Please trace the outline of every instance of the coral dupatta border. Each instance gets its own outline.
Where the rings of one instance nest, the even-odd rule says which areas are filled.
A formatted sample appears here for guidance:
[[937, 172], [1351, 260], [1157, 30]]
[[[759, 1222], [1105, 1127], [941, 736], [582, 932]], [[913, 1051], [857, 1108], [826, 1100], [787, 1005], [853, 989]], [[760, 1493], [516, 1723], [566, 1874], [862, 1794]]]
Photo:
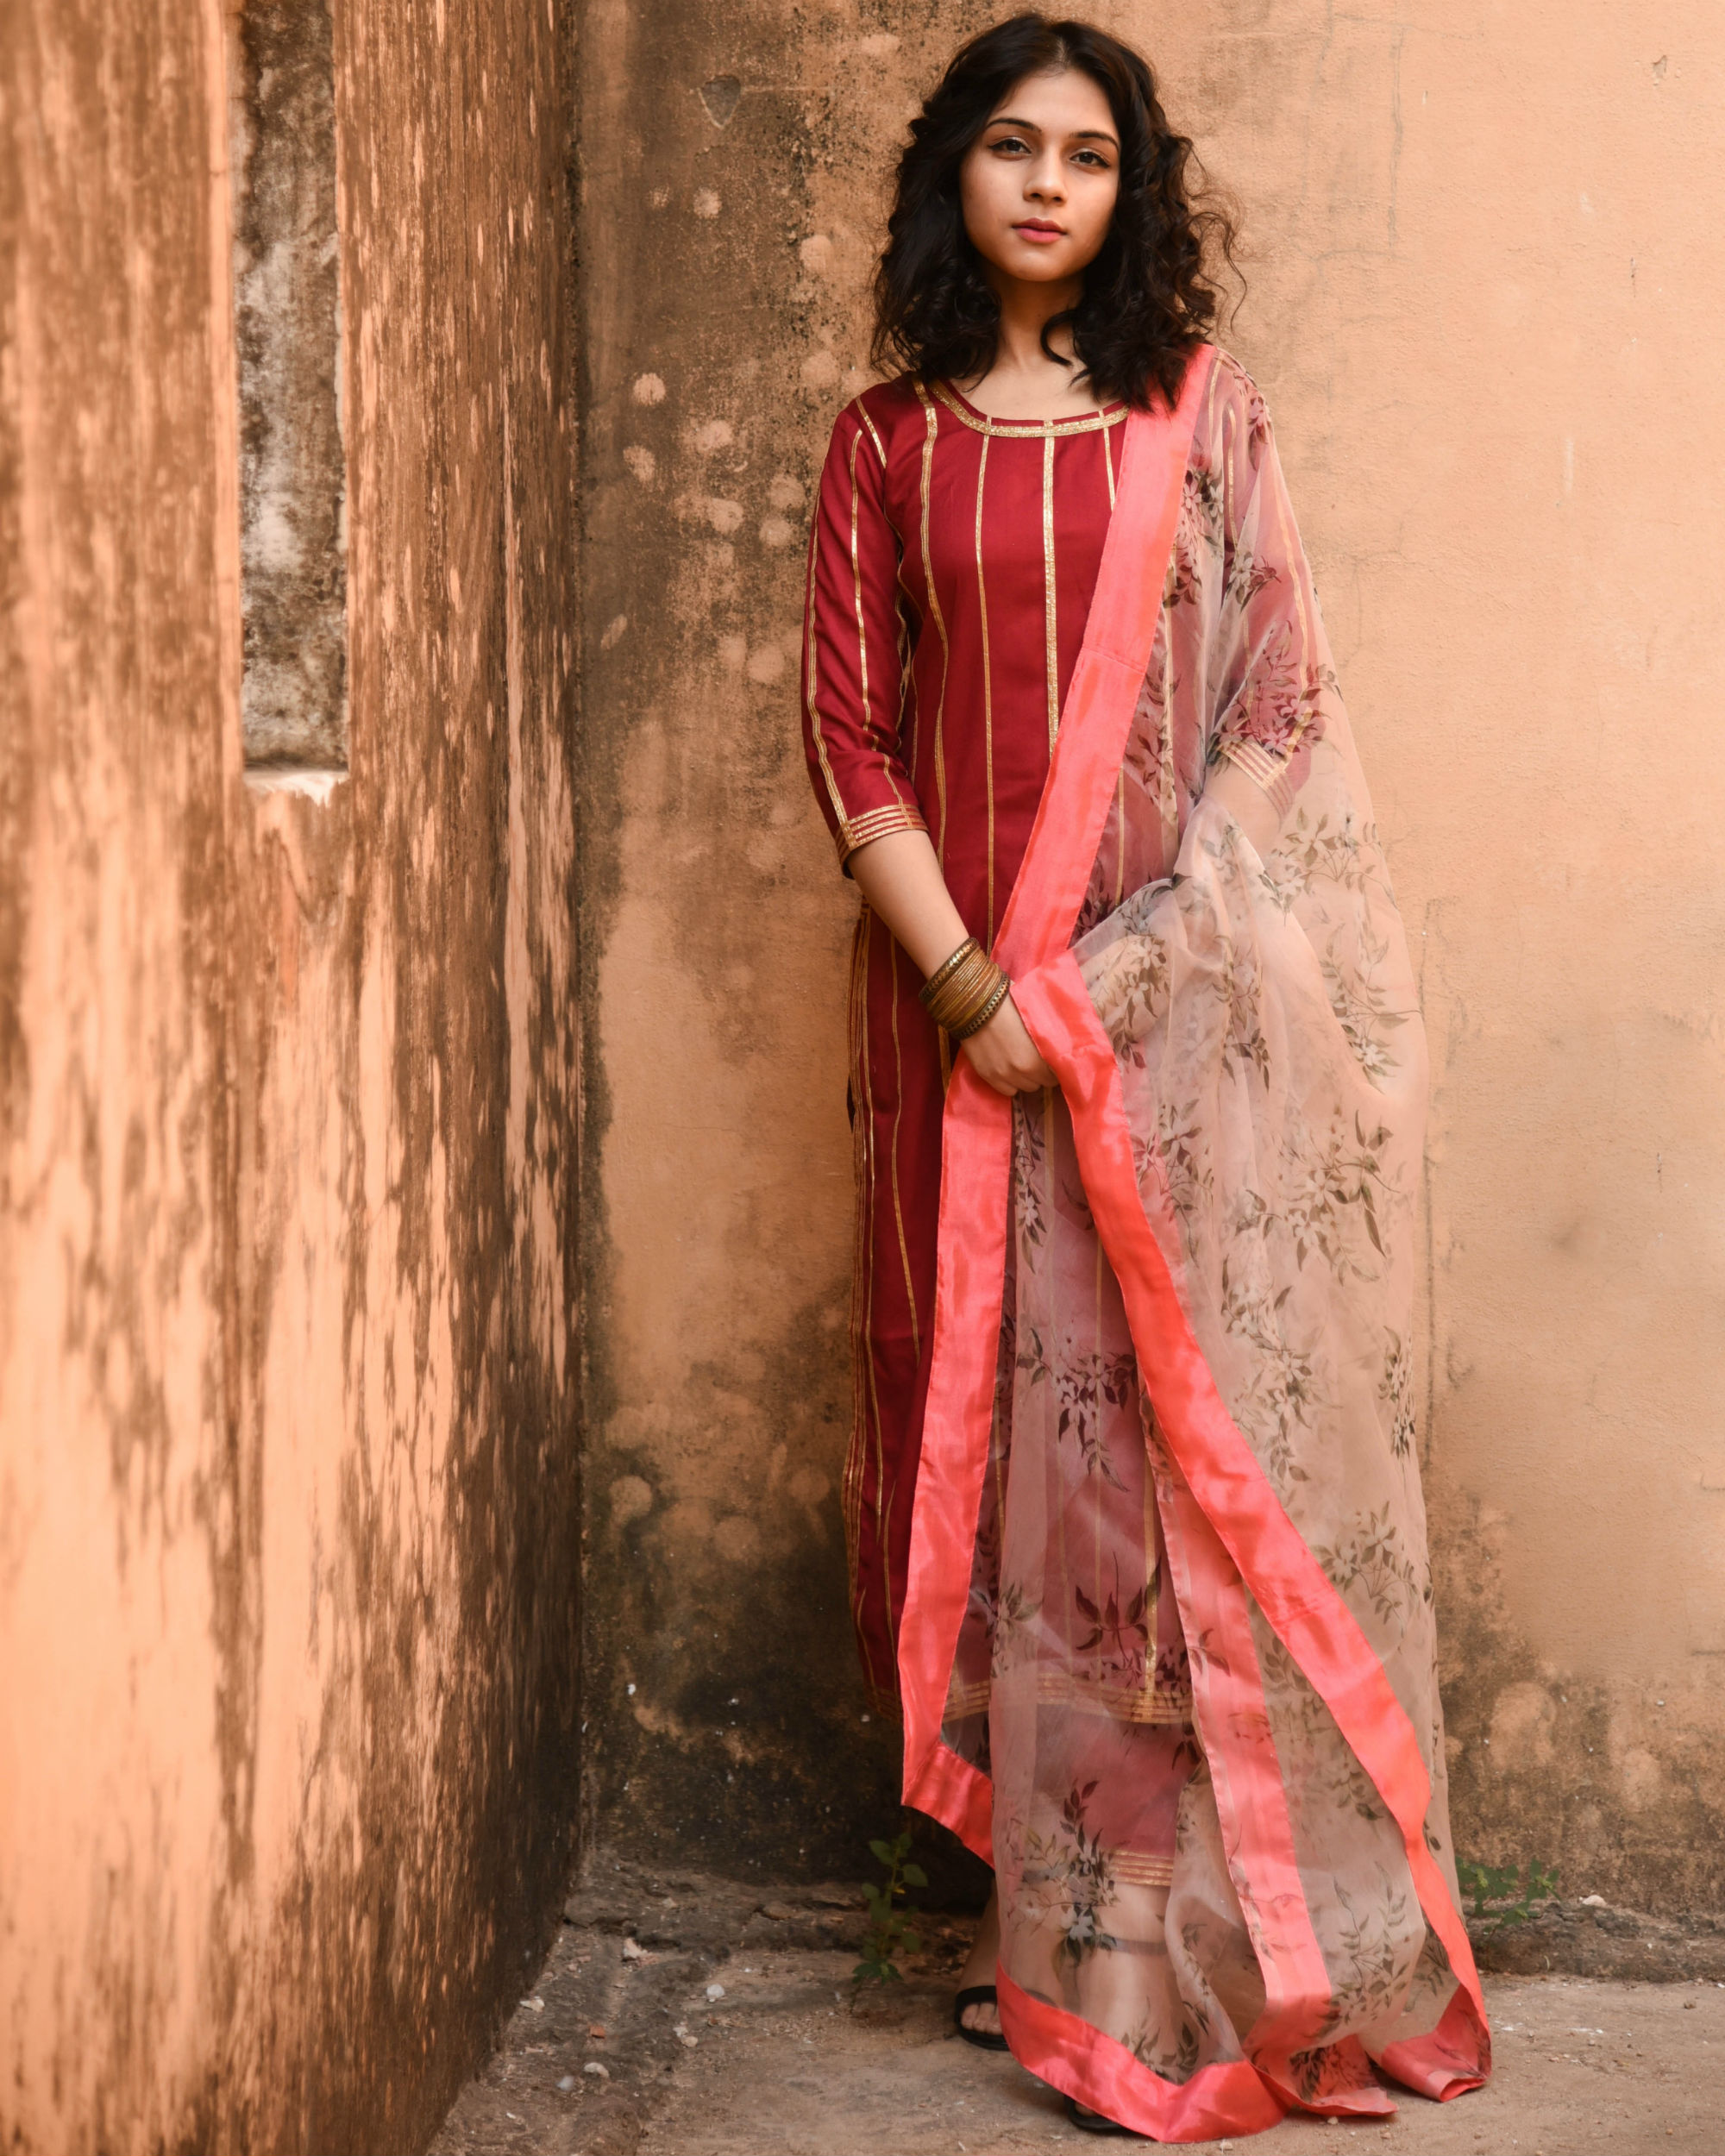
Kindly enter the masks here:
[[[1489, 2070], [1489, 2034], [1483, 1996], [1465, 1927], [1424, 1834], [1431, 1786], [1411, 1723], [1370, 1642], [1292, 1521], [1220, 1396], [1140, 1199], [1117, 1060], [1070, 952], [1014, 985], [1014, 1000], [1034, 1040], [1057, 1075], [1072, 1121], [1083, 1184], [1106, 1253], [1120, 1284], [1137, 1356], [1164, 1438], [1182, 1478], [1270, 1626], [1320, 1696], [1400, 1827], [1414, 1883], [1428, 1924], [1442, 1943], [1460, 1987], [1436, 2033], [1389, 2047], [1383, 2063], [1408, 2086], [1441, 2098], [1479, 2084]], [[1283, 1808], [1279, 1776], [1270, 1760], [1257, 1771], [1242, 1760], [1258, 1787], [1250, 1799]]]
[[1207, 2065], [1182, 2084], [1163, 2080], [1144, 2066], [1126, 2046], [1080, 2018], [1022, 1990], [1001, 1968], [996, 1975], [1002, 2028], [1018, 2061], [1048, 2084], [1140, 2134], [1164, 2142], [1203, 2140], [1268, 2129], [1281, 2119], [1286, 2107], [1247, 2059]]
[[[974, 1539], [990, 1432], [1008, 1230], [1012, 1108], [957, 1057], [944, 1112], [933, 1338], [898, 1658], [905, 1717], [904, 1801], [947, 1823], [984, 1861], [993, 1862], [990, 1782], [940, 1741], [946, 1692], [969, 1592]], [[1116, 781], [1138, 692], [1148, 669], [1199, 405], [1214, 360], [1213, 347], [1195, 353], [1176, 406], [1127, 417], [1117, 492], [1082, 648], [1069, 686], [1047, 782], [994, 950], [1013, 975], [1044, 965], [1069, 944]]]

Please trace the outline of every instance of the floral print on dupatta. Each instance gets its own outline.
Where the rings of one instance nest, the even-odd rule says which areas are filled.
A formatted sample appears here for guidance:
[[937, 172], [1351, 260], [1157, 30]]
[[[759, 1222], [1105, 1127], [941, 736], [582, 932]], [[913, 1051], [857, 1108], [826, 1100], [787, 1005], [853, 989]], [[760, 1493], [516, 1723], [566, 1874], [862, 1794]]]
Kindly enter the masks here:
[[[1082, 2099], [1148, 2131], [1165, 2126], [1168, 2096], [1214, 2065], [1256, 2075], [1270, 2108], [1195, 2114], [1176, 2134], [1264, 2124], [1286, 2105], [1371, 2115], [1395, 2108], [1373, 2065], [1433, 2096], [1477, 2084], [1490, 2061], [1471, 1970], [1453, 1968], [1440, 1931], [1465, 1954], [1447, 1818], [1430, 1575], [1409, 1392], [1414, 1217], [1427, 1085], [1424, 1041], [1404, 937], [1262, 399], [1239, 368], [1217, 358], [1196, 424], [1155, 640], [1069, 959], [1090, 999], [1084, 1020], [1110, 1058], [1111, 1104], [1077, 1117], [1061, 1092], [1019, 1098], [1013, 1119], [1012, 1232], [990, 1457], [943, 1741], [993, 1780], [994, 1850], [1003, 1915], [1003, 2019], [1022, 2058], [1030, 2031]], [[1123, 1116], [1136, 1204], [1226, 1443], [1238, 1448], [1227, 1520], [1202, 1485], [1220, 1457], [1145, 1332], [1102, 1215], [1095, 1130]], [[1205, 786], [1224, 757], [1281, 792], [1282, 830], [1262, 859]], [[1025, 983], [1026, 1019], [1067, 1083], [1054, 1000]], [[1349, 1664], [1377, 1683], [1364, 1728]], [[1288, 1588], [1289, 1550], [1320, 1591]]]

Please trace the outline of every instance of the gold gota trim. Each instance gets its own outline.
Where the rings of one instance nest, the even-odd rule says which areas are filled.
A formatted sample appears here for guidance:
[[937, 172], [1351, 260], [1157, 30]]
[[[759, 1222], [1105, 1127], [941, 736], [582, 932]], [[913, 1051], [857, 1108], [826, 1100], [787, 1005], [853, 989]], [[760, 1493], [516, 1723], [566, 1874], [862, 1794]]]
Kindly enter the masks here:
[[987, 934], [984, 948], [993, 950], [995, 924], [995, 858], [996, 844], [991, 672], [988, 610], [983, 552], [984, 501], [989, 442], [985, 436], [979, 455], [975, 526], [975, 540], [982, 648], [987, 820]]
[[891, 1144], [890, 1171], [894, 1216], [911, 1327], [913, 1358], [920, 1363], [919, 1329], [913, 1281], [908, 1257], [907, 1240], [900, 1194], [900, 1145], [904, 1102], [904, 1093], [899, 1012], [900, 1006], [896, 969], [901, 949], [894, 939], [888, 945], [891, 973], [890, 1014], [894, 1060], [895, 1102]]
[[903, 830], [926, 831], [927, 824], [919, 810], [907, 804], [891, 804], [842, 823], [836, 836], [842, 863], [862, 847], [888, 834]]
[[946, 772], [944, 740], [944, 708], [950, 661], [950, 643], [937, 592], [930, 545], [932, 470], [938, 424], [938, 415], [919, 380], [914, 385], [925, 416], [925, 435], [921, 460], [920, 492], [920, 544], [929, 607], [941, 642], [943, 659], [940, 693], [936, 712], [934, 749], [940, 829], [936, 849], [944, 869], [948, 820]]
[[1221, 755], [1267, 793], [1273, 789], [1282, 776], [1283, 766], [1258, 743], [1240, 738], [1229, 738], [1221, 743]]
[[1128, 417], [1124, 404], [1068, 420], [996, 420], [969, 411], [944, 382], [937, 381], [932, 385], [934, 397], [969, 429], [986, 436], [1034, 439], [1095, 432], [1113, 428]]
[[805, 619], [809, 627], [806, 637], [807, 660], [804, 687], [805, 700], [820, 769], [829, 796], [836, 821], [842, 824], [845, 810], [829, 759], [818, 700], [818, 636], [812, 630], [820, 523], [818, 512], [812, 523], [806, 568]]
[[852, 1418], [841, 1483], [842, 1511], [852, 1618], [860, 1618], [860, 1536], [862, 1480], [866, 1470], [869, 1429], [869, 1370], [873, 1367], [868, 1309], [871, 1256], [869, 1163], [872, 1126], [864, 1069], [858, 1067], [858, 1058], [866, 1055], [867, 995], [870, 923], [865, 905], [853, 940], [848, 1031], [853, 1086], [851, 1135], [856, 1199], [853, 1230], [853, 1270], [850, 1334], [852, 1359]]
[[[860, 431], [853, 435], [848, 467], [850, 484], [850, 555], [853, 575], [855, 618], [858, 633], [860, 689], [864, 732], [872, 736], [874, 726], [869, 683], [868, 646], [859, 541], [860, 503], [857, 479], [857, 458], [862, 437]], [[883, 770], [891, 784], [889, 761], [882, 755]]]
[[1099, 1714], [1131, 1724], [1184, 1726], [1191, 1721], [1192, 1708], [1190, 1691], [1170, 1692], [1159, 1689], [1106, 1684], [1050, 1669], [1040, 1672], [1036, 1689], [1038, 1706], [1066, 1706], [1079, 1711]]
[[[1056, 1670], [1043, 1670], [1037, 1674], [1033, 1689], [1038, 1706], [1065, 1707], [1134, 1725], [1186, 1727], [1192, 1721], [1192, 1702], [1190, 1691], [1103, 1684]], [[994, 1686], [988, 1678], [965, 1683], [950, 1683], [943, 1718], [947, 1722], [961, 1720], [988, 1710]]]
[[1106, 1860], [1109, 1874], [1117, 1885], [1157, 1887], [1172, 1885], [1174, 1869], [1174, 1859], [1130, 1850], [1113, 1850], [1106, 1852]]
[[1290, 736], [1284, 752], [1278, 757], [1256, 741], [1237, 736], [1225, 738], [1219, 746], [1221, 757], [1242, 771], [1266, 795], [1281, 817], [1285, 818], [1292, 808], [1295, 790], [1289, 777], [1289, 768], [1310, 722], [1307, 722]]
[[948, 1722], [963, 1720], [987, 1710], [992, 1690], [990, 1681], [984, 1679], [962, 1685], [955, 1680], [950, 1683], [943, 1719]]
[[1044, 435], [1043, 486], [1043, 536], [1044, 574], [1045, 661], [1048, 737], [1051, 756], [1054, 749], [1060, 718], [1057, 647], [1057, 580], [1054, 520], [1054, 487], [1055, 444], [1052, 434]]
[[888, 1639], [888, 1673], [883, 1683], [869, 1664], [866, 1677], [871, 1695], [889, 1694], [898, 1646], [893, 1620], [885, 1509], [884, 1442], [874, 1353], [874, 1209], [876, 1182], [874, 1106], [869, 1073], [869, 917], [866, 905], [860, 919], [855, 982], [853, 1069], [862, 1088], [856, 1122], [857, 1181], [856, 1234], [857, 1264], [854, 1285], [853, 1336], [862, 1350], [856, 1357], [855, 1408], [862, 1420], [855, 1425], [846, 1465], [846, 1503], [854, 1507], [854, 1523], [846, 1526], [855, 1558], [850, 1576], [851, 1607], [859, 1641], [868, 1650], [861, 1620], [868, 1588], [861, 1571], [862, 1484], [866, 1473], [870, 1438], [876, 1471], [873, 1509]]
[[852, 408], [863, 428], [867, 430], [877, 454], [883, 471], [887, 469], [888, 461], [883, 442], [869, 412], [859, 398], [854, 404]]

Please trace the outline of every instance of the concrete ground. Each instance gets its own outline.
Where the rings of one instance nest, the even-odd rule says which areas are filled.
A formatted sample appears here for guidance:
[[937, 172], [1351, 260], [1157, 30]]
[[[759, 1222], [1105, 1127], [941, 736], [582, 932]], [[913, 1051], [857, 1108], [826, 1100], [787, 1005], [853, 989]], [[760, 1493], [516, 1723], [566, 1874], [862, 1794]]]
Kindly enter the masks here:
[[[854, 1995], [850, 1979], [862, 1926], [853, 1889], [802, 1890], [778, 1901], [730, 1882], [650, 1877], [608, 1865], [571, 1900], [561, 1936], [486, 2067], [453, 2108], [430, 2156], [982, 2156], [1090, 2145], [1066, 2122], [1059, 2099], [1008, 2058], [982, 2053], [951, 2035], [950, 1993], [969, 1934], [961, 1921], [925, 1924], [929, 1949], [900, 1986]], [[1287, 2156], [1725, 2156], [1725, 1977], [1710, 1934], [1690, 1959], [1706, 1977], [1657, 1982], [1552, 1974], [1499, 1974], [1486, 1980], [1496, 2034], [1496, 2071], [1489, 2088], [1442, 2107], [1406, 2096], [1395, 2121], [1352, 2128], [1300, 2117], [1233, 2148]]]

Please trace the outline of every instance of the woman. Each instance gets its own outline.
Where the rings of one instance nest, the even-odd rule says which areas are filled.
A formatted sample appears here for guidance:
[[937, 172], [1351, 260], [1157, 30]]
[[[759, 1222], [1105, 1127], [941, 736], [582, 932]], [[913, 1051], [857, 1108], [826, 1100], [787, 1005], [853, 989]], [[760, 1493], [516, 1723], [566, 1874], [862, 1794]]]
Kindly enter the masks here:
[[1067, 2096], [1076, 2123], [1181, 2140], [1258, 2129], [1294, 2107], [1362, 2117], [1395, 2109], [1377, 2071], [1440, 2098], [1478, 2085], [1489, 2070], [1488, 2029], [1457, 1902], [1408, 1358], [1425, 1053], [1404, 940], [1262, 400], [1241, 368], [1204, 341], [1216, 312], [1205, 242], [1226, 229], [1188, 200], [1189, 144], [1170, 130], [1143, 60], [1094, 28], [1021, 15], [961, 50], [912, 129], [877, 284], [877, 352], [906, 371], [852, 402], [835, 425], [811, 542], [805, 672], [805, 733], [816, 793], [862, 900], [851, 991], [858, 1194], [856, 1426], [844, 1492], [855, 1617], [871, 1696], [906, 1722], [905, 1794], [995, 1865], [997, 1890], [958, 1998], [962, 2034], [1005, 2046]]

